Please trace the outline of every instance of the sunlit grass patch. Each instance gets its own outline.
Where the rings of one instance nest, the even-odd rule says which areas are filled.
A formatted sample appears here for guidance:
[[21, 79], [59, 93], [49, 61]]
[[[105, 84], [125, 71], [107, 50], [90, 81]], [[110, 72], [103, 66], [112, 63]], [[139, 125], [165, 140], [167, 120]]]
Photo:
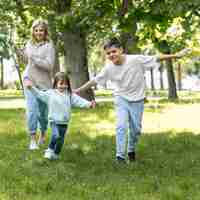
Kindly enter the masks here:
[[3, 90], [0, 90], [0, 98], [10, 98], [23, 97], [23, 91], [21, 90], [7, 89]]

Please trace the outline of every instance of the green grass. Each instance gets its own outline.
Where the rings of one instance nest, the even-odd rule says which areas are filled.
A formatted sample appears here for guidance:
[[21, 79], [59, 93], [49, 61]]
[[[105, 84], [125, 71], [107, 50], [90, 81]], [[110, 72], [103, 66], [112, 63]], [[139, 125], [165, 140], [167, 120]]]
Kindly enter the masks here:
[[0, 98], [22, 98], [23, 96], [23, 91], [21, 90], [7, 89], [3, 90], [0, 90]]
[[[27, 150], [28, 140], [25, 125], [25, 113], [23, 109], [5, 109], [1, 110], [0, 121], [0, 200], [107, 200], [199, 200], [200, 192], [200, 156], [199, 152], [200, 146], [200, 136], [193, 130], [181, 130], [171, 129], [169, 124], [169, 128], [151, 130], [149, 127], [144, 127], [145, 133], [142, 135], [137, 148], [137, 161], [131, 165], [125, 165], [119, 166], [114, 162], [115, 152], [115, 116], [112, 103], [102, 103], [93, 110], [85, 110], [76, 109], [74, 110], [69, 130], [61, 156], [60, 160], [56, 161], [48, 161], [43, 158], [43, 153], [46, 146], [42, 147], [39, 151], [31, 152]], [[155, 110], [145, 110], [146, 122], [156, 116], [160, 119], [162, 112], [155, 112]], [[167, 103], [164, 108], [172, 108]]]

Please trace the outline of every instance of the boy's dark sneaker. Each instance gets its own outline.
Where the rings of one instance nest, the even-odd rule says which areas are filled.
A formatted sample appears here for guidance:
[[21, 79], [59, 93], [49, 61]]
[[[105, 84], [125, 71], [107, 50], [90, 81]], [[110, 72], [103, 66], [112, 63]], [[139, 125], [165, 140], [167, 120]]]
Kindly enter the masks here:
[[129, 152], [128, 155], [129, 162], [134, 162], [135, 160], [135, 152]]
[[124, 158], [117, 156], [116, 159], [117, 163], [120, 163], [125, 164], [126, 162]]

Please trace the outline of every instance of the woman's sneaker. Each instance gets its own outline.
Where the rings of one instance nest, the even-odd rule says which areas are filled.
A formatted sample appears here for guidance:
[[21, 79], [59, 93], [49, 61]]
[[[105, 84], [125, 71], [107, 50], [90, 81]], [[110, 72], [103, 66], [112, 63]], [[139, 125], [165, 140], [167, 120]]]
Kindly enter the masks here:
[[39, 149], [39, 148], [35, 140], [31, 140], [29, 147], [29, 150], [35, 150]]

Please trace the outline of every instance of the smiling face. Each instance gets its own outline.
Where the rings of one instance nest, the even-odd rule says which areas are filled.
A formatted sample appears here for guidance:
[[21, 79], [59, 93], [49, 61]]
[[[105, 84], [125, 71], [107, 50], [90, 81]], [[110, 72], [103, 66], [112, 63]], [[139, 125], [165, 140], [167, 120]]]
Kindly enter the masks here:
[[57, 88], [59, 92], [63, 93], [67, 88], [68, 90], [68, 85], [66, 80], [58, 80], [56, 87]]
[[122, 48], [114, 47], [116, 46], [112, 46], [110, 47], [109, 47], [105, 49], [106, 57], [106, 58], [112, 62], [113, 64], [117, 65], [121, 65], [123, 62], [124, 61], [123, 50]]
[[33, 36], [36, 41], [37, 42], [41, 42], [45, 40], [46, 36], [46, 28], [45, 30], [44, 26], [40, 25], [36, 26], [33, 28]]

